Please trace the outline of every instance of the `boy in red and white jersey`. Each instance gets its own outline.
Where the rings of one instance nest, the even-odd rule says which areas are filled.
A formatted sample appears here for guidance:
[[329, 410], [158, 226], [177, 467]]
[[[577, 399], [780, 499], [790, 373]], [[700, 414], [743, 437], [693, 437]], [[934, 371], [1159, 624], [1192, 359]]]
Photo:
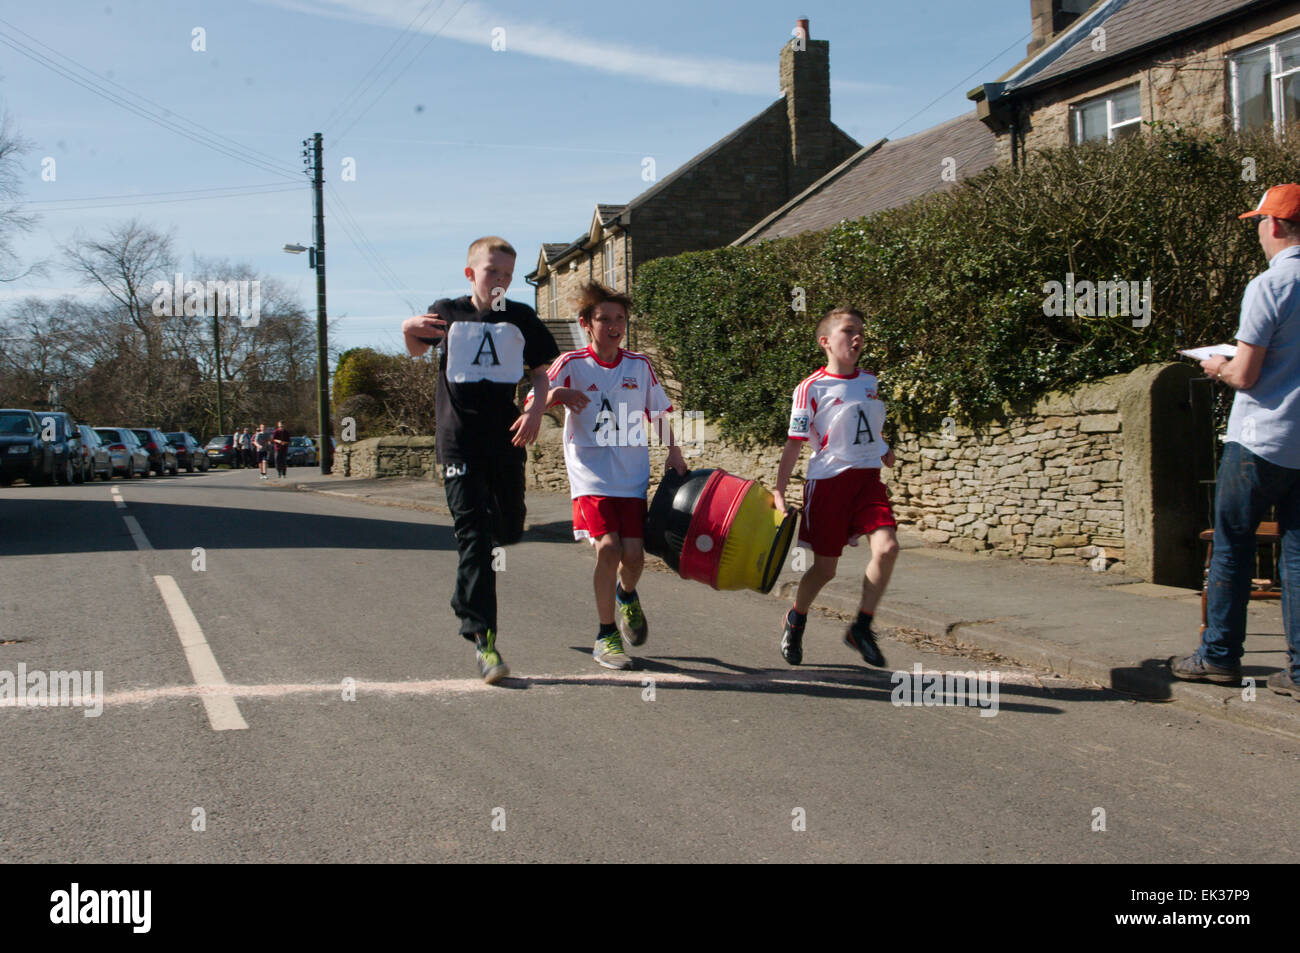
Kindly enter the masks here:
[[845, 643], [860, 653], [867, 663], [881, 668], [886, 664], [870, 624], [888, 583], [898, 551], [896, 524], [885, 486], [880, 479], [880, 467], [894, 467], [894, 454], [881, 437], [886, 414], [875, 375], [856, 366], [864, 344], [864, 318], [855, 308], [841, 307], [830, 310], [817, 325], [817, 341], [826, 354], [826, 365], [802, 381], [795, 390], [787, 443], [781, 458], [774, 497], [778, 509], [785, 510], [784, 493], [804, 443], [812, 443], [813, 453], [808, 465], [799, 541], [813, 551], [814, 561], [799, 583], [794, 604], [786, 616], [781, 645], [782, 656], [793, 666], [802, 662], [802, 639], [809, 606], [823, 586], [833, 578], [845, 544], [855, 545], [862, 535], [870, 539], [871, 557], [865, 573], [858, 617], [845, 634]]
[[670, 448], [667, 462], [681, 475], [688, 469], [663, 415], [673, 409], [646, 355], [622, 349], [631, 300], [592, 281], [583, 287], [579, 305], [579, 321], [590, 341], [588, 348], [562, 354], [549, 369], [548, 405], [563, 404], [566, 408], [564, 434], [565, 459], [571, 490], [575, 539], [590, 539], [598, 554], [593, 583], [600, 626], [592, 657], [605, 668], [624, 669], [633, 663], [623, 650], [622, 636], [635, 645], [644, 643], [649, 630], [635, 589], [644, 565], [644, 527], [649, 476], [648, 428], [653, 422]]

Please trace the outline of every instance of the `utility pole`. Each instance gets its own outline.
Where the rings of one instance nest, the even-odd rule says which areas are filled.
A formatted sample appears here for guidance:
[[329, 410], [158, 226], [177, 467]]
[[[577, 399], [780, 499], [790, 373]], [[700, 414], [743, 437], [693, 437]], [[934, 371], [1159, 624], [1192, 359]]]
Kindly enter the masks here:
[[221, 362], [221, 352], [219, 322], [215, 310], [212, 318], [215, 356], [216, 380], [216, 396], [217, 422], [216, 435], [221, 435], [223, 431], [223, 423], [224, 419], [222, 399]]
[[315, 230], [314, 261], [317, 289], [317, 384], [319, 459], [322, 475], [331, 474], [333, 452], [329, 411], [329, 384], [326, 305], [325, 241], [323, 201], [322, 135], [318, 132], [311, 139], [303, 142], [304, 147], [310, 146], [310, 156], [304, 151], [313, 182], [315, 213]]

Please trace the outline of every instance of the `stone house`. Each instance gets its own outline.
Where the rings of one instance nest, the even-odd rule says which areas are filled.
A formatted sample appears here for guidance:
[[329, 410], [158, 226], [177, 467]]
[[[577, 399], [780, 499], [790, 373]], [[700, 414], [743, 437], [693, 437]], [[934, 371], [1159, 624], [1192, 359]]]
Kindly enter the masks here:
[[588, 279], [600, 280], [622, 292], [630, 289], [637, 267], [654, 258], [725, 246], [768, 214], [859, 150], [861, 145], [831, 122], [829, 42], [810, 38], [808, 20], [800, 20], [779, 56], [779, 76], [783, 97], [624, 205], [597, 204], [587, 230], [570, 242], [544, 243], [527, 281], [536, 287], [536, 311], [551, 328], [562, 350], [568, 342], [580, 347], [582, 338], [575, 328], [577, 287]]
[[897, 207], [983, 171], [996, 161], [995, 140], [973, 112], [896, 141], [882, 139], [860, 150], [733, 241], [732, 245], [745, 245], [829, 228], [846, 219], [855, 219]]
[[998, 161], [1018, 162], [1024, 151], [1136, 135], [1144, 122], [1165, 121], [1211, 129], [1272, 129], [1280, 136], [1285, 126], [1300, 119], [1300, 5], [1282, 0], [1104, 0], [1090, 5], [1084, 0], [1030, 0], [1033, 32], [1027, 58], [998, 80], [970, 92], [980, 118], [995, 135]]

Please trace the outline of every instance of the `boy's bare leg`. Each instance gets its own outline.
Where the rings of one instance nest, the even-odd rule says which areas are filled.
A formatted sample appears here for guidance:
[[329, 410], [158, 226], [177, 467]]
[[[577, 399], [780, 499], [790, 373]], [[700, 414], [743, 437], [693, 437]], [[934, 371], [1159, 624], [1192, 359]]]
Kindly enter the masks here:
[[603, 625], [613, 625], [615, 620], [615, 588], [622, 549], [622, 541], [618, 533], [608, 533], [595, 540], [597, 562], [593, 575], [594, 593], [599, 622]]
[[813, 601], [822, 588], [836, 576], [838, 557], [823, 556], [814, 554], [813, 566], [806, 571], [799, 583], [795, 599], [794, 610], [801, 615], [806, 615]]
[[888, 586], [899, 550], [895, 527], [881, 527], [870, 534], [871, 559], [867, 566], [863, 581], [860, 612], [873, 616]]
[[642, 574], [644, 566], [644, 540], [640, 538], [622, 538], [621, 560], [618, 574], [622, 589], [626, 593], [635, 592], [637, 584]]

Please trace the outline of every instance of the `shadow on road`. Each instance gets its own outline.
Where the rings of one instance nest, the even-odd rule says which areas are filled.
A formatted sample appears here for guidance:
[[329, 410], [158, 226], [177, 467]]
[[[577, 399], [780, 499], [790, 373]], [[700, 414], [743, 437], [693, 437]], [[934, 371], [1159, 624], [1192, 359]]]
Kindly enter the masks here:
[[94, 500], [50, 499], [0, 500], [0, 556], [136, 551], [135, 545], [122, 516], [134, 516], [155, 550], [190, 549], [196, 547], [230, 549], [337, 548], [388, 550], [456, 550], [456, 543], [450, 527], [406, 520], [321, 515], [261, 509], [131, 501], [127, 509], [118, 509], [110, 499]]
[[[739, 666], [709, 657], [657, 657], [637, 656], [634, 674], [626, 677], [626, 685], [639, 691], [644, 687], [636, 676], [654, 678], [656, 690], [755, 692], [892, 702], [896, 680], [893, 672], [845, 665], [805, 666], [795, 669], [758, 669]], [[1115, 701], [1114, 693], [1092, 688], [1049, 688], [1017, 683], [999, 683], [998, 709], [1037, 714], [1063, 714], [1065, 710], [1045, 701]], [[607, 686], [613, 683], [610, 675], [594, 673], [589, 677], [578, 675], [554, 676], [521, 676], [504, 679], [499, 685], [517, 689], [538, 685], [578, 685]], [[570, 645], [575, 652], [590, 655], [590, 648]], [[1025, 701], [1007, 701], [1007, 695], [1019, 696]], [[975, 707], [973, 693], [969, 705], [960, 707]], [[675, 662], [698, 663], [694, 665], [680, 665]], [[698, 667], [699, 663], [716, 668]], [[902, 671], [910, 679], [911, 671]], [[718, 672], [718, 667], [732, 669]], [[927, 668], [927, 675], [936, 670]]]

